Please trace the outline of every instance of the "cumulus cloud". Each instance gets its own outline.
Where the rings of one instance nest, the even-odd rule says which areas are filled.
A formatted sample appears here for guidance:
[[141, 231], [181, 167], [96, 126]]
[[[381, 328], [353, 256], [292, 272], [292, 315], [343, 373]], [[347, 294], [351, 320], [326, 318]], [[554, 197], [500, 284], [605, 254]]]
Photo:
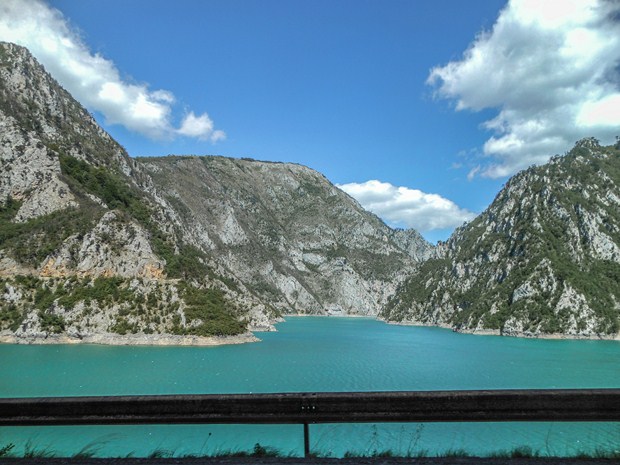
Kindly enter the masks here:
[[472, 220], [476, 215], [465, 209], [458, 207], [455, 203], [436, 194], [425, 193], [419, 190], [395, 186], [389, 183], [376, 180], [372, 180], [362, 183], [350, 183], [337, 186], [360, 202], [363, 207], [379, 216], [393, 225], [403, 225], [424, 232], [438, 229], [453, 228], [459, 226], [464, 222]]
[[191, 111], [183, 120], [180, 127], [177, 132], [182, 135], [191, 137], [195, 137], [202, 140], [210, 140], [214, 142], [225, 139], [226, 136], [224, 132], [220, 130], [214, 130], [214, 124], [213, 122], [206, 113], [199, 116], [197, 116]]
[[0, 4], [0, 40], [11, 42], [27, 47], [54, 77], [86, 107], [103, 114], [108, 124], [119, 124], [153, 139], [165, 139], [184, 136], [213, 141], [222, 140], [225, 136], [221, 130], [214, 130], [213, 122], [206, 113], [197, 116], [192, 112], [187, 115], [179, 128], [175, 128], [172, 122], [172, 111], [175, 100], [173, 93], [163, 90], [150, 90], [146, 84], [134, 83], [122, 78], [114, 63], [98, 54], [93, 54], [62, 14], [41, 0], [3, 0]]
[[469, 174], [495, 178], [509, 175], [527, 166], [544, 162], [552, 155], [566, 151], [580, 138], [593, 135], [605, 143], [611, 143], [620, 132], [620, 2], [612, 0], [510, 0], [501, 12], [492, 30], [480, 33], [459, 60], [432, 69], [427, 82], [435, 87], [437, 96], [456, 101], [456, 110], [498, 109], [498, 114], [483, 125], [494, 133], [483, 146], [483, 161]]

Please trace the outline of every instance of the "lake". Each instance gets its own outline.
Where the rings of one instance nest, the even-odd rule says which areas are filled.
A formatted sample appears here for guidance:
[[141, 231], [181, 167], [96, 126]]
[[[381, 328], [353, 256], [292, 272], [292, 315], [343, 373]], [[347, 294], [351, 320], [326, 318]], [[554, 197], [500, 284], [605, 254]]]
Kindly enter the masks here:
[[[543, 340], [460, 334], [437, 328], [396, 326], [365, 318], [290, 317], [273, 333], [258, 333], [261, 343], [213, 347], [130, 347], [83, 345], [52, 345], [48, 346], [0, 345], [0, 397], [124, 395], [129, 394], [251, 393], [268, 392], [493, 389], [528, 388], [595, 388], [620, 387], [620, 342], [609, 341]], [[311, 425], [311, 449], [326, 455], [341, 456], [347, 452], [366, 454], [387, 450], [402, 453], [435, 455], [462, 449], [472, 454], [488, 454], [527, 446], [543, 455], [571, 455], [603, 448], [609, 451], [620, 449], [620, 425], [615, 423], [586, 423], [574, 424], [464, 423], [426, 424], [358, 425]], [[210, 454], [228, 451], [251, 450], [256, 443], [276, 448], [285, 454], [303, 454], [302, 426], [185, 425], [119, 426], [0, 428], [0, 446], [15, 442], [18, 455], [27, 447], [53, 451], [59, 455], [71, 455], [83, 449], [104, 456], [147, 456], [155, 452], [163, 454]]]

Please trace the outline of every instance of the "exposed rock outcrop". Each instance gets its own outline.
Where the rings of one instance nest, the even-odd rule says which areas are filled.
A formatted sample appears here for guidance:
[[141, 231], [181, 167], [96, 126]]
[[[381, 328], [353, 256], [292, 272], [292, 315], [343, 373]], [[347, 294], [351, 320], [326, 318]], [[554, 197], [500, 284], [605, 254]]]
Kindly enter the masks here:
[[283, 312], [357, 314], [375, 315], [404, 275], [430, 254], [433, 249], [416, 231], [394, 231], [315, 171], [300, 165], [218, 157], [166, 157], [139, 159], [139, 164], [152, 178], [152, 188], [174, 208], [179, 217], [177, 226], [186, 240], [203, 251], [263, 300]]
[[442, 256], [428, 261], [404, 283], [382, 312], [382, 317], [389, 320], [448, 325], [456, 329], [472, 332], [494, 330], [507, 335], [539, 336], [559, 334], [575, 337], [617, 337], [620, 327], [620, 146], [601, 147], [595, 139], [583, 139], [567, 155], [554, 157], [548, 164], [523, 171], [508, 181], [489, 208], [469, 224], [457, 230], [443, 248]]
[[149, 341], [157, 334], [172, 335], [169, 340], [239, 334], [250, 330], [270, 330], [281, 313], [356, 314], [375, 315], [403, 278], [434, 250], [416, 231], [395, 232], [316, 172], [303, 166], [211, 157], [173, 157], [135, 160], [94, 122], [94, 118], [47, 74], [26, 49], [15, 45], [0, 43], [0, 295], [0, 328], [5, 338], [105, 341], [104, 334], [142, 334]]

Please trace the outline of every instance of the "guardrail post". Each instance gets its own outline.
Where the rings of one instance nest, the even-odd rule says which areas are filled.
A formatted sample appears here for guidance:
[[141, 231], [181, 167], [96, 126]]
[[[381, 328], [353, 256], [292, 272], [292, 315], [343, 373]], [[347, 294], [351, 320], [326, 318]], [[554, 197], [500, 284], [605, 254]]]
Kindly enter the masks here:
[[305, 459], [310, 457], [310, 452], [309, 431], [309, 426], [307, 422], [303, 423], [304, 429], [304, 455]]

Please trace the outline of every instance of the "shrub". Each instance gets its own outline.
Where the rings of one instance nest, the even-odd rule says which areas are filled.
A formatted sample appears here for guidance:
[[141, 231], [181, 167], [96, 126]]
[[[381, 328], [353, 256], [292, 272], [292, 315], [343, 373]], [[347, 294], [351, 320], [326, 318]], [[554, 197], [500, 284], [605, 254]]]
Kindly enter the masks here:
[[182, 328], [176, 323], [173, 331], [184, 334], [189, 334], [201, 336], [215, 336], [234, 335], [242, 333], [246, 331], [246, 323], [238, 320], [234, 315], [235, 309], [234, 308], [219, 289], [199, 289], [188, 285], [182, 287], [181, 294], [187, 306], [185, 310], [186, 319], [188, 323], [198, 320], [200, 323], [196, 326]]
[[38, 315], [41, 323], [41, 328], [45, 331], [53, 333], [60, 333], [65, 330], [66, 323], [63, 317], [58, 315], [53, 314], [43, 311], [39, 311]]

